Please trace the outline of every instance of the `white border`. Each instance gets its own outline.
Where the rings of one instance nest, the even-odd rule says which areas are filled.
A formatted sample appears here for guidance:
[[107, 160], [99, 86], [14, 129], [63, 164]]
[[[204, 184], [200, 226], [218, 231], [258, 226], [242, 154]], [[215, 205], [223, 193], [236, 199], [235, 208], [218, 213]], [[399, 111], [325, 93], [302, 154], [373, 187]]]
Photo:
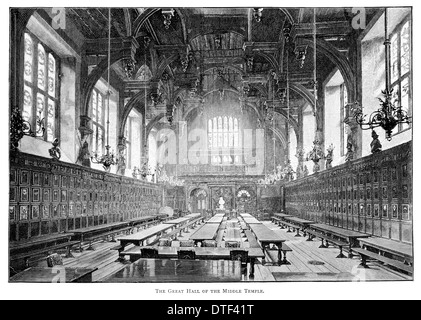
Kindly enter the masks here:
[[[0, 141], [1, 149], [5, 154], [1, 159], [0, 174], [1, 184], [0, 200], [2, 216], [0, 220], [1, 235], [0, 246], [0, 298], [4, 300], [52, 299], [56, 300], [69, 299], [87, 299], [102, 300], [117, 299], [140, 300], [213, 300], [217, 299], [250, 300], [295, 300], [332, 299], [336, 300], [349, 299], [419, 299], [421, 294], [420, 281], [397, 283], [278, 283], [262, 284], [244, 283], [232, 285], [203, 284], [179, 285], [161, 284], [116, 285], [104, 284], [76, 285], [56, 285], [53, 290], [50, 285], [30, 285], [16, 284], [12, 285], [7, 283], [8, 268], [8, 226], [7, 222], [8, 186], [8, 157], [5, 151], [9, 149], [7, 144], [8, 128], [8, 115], [9, 101], [8, 97], [9, 87], [9, 51], [3, 48], [1, 57], [2, 69], [1, 82], [2, 98], [1, 137]], [[420, 124], [416, 124], [419, 105], [418, 93], [417, 89], [421, 88], [419, 81], [419, 43], [420, 19], [414, 19], [414, 96], [414, 136], [417, 142], [414, 146], [414, 231], [416, 279], [420, 278], [420, 270], [418, 262], [421, 255], [420, 249], [421, 245], [418, 235], [420, 220], [418, 216], [419, 201], [417, 197], [420, 193], [418, 189], [418, 175], [419, 143], [421, 139], [417, 133]], [[195, 1], [166, 1], [157, 0], [149, 2], [151, 7], [258, 7], [274, 7], [278, 6], [287, 7], [309, 7], [309, 0], [280, 1], [268, 0], [251, 1], [215, 0], [211, 2]], [[116, 7], [116, 2], [108, 0], [96, 1], [35, 1], [10, 0], [2, 3], [1, 22], [6, 48], [9, 40], [9, 7], [87, 7], [95, 7]], [[216, 288], [263, 289], [266, 293], [262, 295], [214, 295], [210, 294], [204, 295], [159, 295], [154, 292], [158, 289], [165, 289], [174, 288], [209, 289]], [[418, 2], [405, 0], [395, 1], [386, 0], [366, 1], [354, 0], [352, 1], [318, 1], [311, 4], [321, 7], [327, 7], [414, 6], [414, 18], [418, 15]], [[131, 0], [117, 3], [119, 6], [132, 7], [138, 6], [141, 2]]]

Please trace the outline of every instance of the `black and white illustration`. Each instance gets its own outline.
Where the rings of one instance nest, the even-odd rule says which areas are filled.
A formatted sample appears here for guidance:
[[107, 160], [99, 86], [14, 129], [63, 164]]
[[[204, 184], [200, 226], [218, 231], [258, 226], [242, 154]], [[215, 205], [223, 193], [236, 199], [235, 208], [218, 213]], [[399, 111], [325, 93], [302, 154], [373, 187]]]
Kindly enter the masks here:
[[413, 204], [413, 7], [390, 7], [170, 7], [10, 8], [9, 103], [9, 283], [200, 283], [363, 282], [414, 281]]

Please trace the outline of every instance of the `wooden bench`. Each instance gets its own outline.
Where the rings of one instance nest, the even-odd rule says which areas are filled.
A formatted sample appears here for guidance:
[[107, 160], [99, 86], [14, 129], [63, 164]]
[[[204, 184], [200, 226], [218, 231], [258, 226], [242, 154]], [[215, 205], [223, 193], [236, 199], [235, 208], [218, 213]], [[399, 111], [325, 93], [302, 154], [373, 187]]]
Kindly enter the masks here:
[[[347, 243], [334, 238], [323, 234], [314, 230], [306, 230], [306, 234], [307, 233], [309, 237], [307, 241], [312, 241], [312, 238], [317, 238], [321, 239], [322, 243], [320, 247], [318, 248], [329, 248], [329, 244], [331, 243], [335, 245], [340, 249], [340, 254], [336, 257], [340, 259], [347, 257], [343, 254], [343, 248], [349, 246], [349, 244]], [[326, 241], [326, 246], [325, 244]]]
[[71, 248], [79, 243], [79, 241], [70, 241], [34, 250], [14, 255], [10, 257], [10, 261], [16, 261], [23, 260], [24, 264], [24, 269], [30, 268], [30, 260], [31, 258], [46, 254], [46, 256], [42, 258], [35, 260], [31, 262], [38, 262], [46, 258], [50, 254], [62, 249], [66, 249], [66, 258], [73, 257], [71, 253]]
[[[300, 233], [299, 232], [301, 228], [301, 227], [296, 225], [292, 223], [281, 220], [279, 220], [280, 224], [279, 225], [288, 229], [287, 232], [288, 233], [296, 232], [295, 238], [296, 237], [301, 237]], [[292, 232], [291, 230], [292, 227]]]
[[413, 267], [406, 264], [397, 260], [389, 258], [373, 252], [363, 249], [358, 248], [354, 248], [353, 251], [359, 254], [361, 258], [361, 263], [359, 267], [362, 268], [367, 268], [368, 270], [369, 266], [368, 267], [367, 262], [368, 258], [379, 261], [385, 264], [401, 271], [403, 271], [411, 275], [413, 274]]

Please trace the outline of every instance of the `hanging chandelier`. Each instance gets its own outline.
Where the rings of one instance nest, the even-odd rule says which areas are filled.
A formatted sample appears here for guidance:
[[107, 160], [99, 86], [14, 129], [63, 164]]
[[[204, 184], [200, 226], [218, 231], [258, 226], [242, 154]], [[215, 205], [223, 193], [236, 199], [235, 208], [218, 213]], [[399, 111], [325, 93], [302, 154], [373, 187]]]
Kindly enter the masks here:
[[185, 180], [182, 180], [177, 177], [179, 176], [174, 177], [172, 176], [168, 176], [168, 175], [165, 169], [163, 169], [160, 174], [158, 180], [159, 182], [172, 187], [181, 187], [185, 185]]
[[92, 163], [97, 164], [102, 164], [105, 171], [109, 173], [111, 169], [111, 166], [119, 164], [119, 159], [115, 156], [113, 152], [110, 151], [111, 148], [109, 144], [109, 138], [110, 116], [110, 97], [111, 93], [110, 88], [110, 78], [111, 56], [111, 9], [109, 9], [109, 19], [108, 42], [108, 74], [107, 83], [108, 87], [107, 94], [107, 145], [105, 146], [106, 152], [104, 155], [99, 155], [96, 152], [91, 158]]
[[386, 139], [390, 142], [392, 139], [392, 134], [397, 125], [402, 123], [411, 124], [411, 118], [405, 110], [403, 110], [400, 103], [396, 104], [392, 101], [393, 91], [390, 84], [391, 74], [390, 62], [391, 58], [390, 56], [391, 52], [391, 43], [388, 32], [388, 13], [386, 8], [384, 15], [385, 15], [385, 57], [386, 79], [386, 89], [382, 93], [384, 99], [379, 98], [381, 107], [372, 113], [366, 121], [366, 115], [363, 114], [362, 106], [357, 102], [354, 103], [353, 109], [355, 120], [360, 126], [362, 130], [373, 130], [376, 128], [381, 127], [386, 133]]

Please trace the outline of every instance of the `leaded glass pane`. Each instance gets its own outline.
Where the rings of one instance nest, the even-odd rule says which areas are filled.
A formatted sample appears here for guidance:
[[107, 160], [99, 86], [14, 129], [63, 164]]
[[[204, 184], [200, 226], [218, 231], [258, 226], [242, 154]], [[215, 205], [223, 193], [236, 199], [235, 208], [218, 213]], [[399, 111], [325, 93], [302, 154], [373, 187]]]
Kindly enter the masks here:
[[[400, 106], [399, 91], [400, 90], [399, 85], [396, 85], [393, 89], [392, 102], [396, 109], [397, 108]], [[392, 134], [397, 134], [399, 131], [398, 125], [393, 129]]]
[[396, 35], [395, 34], [392, 38], [391, 56], [392, 78], [392, 82], [395, 82], [399, 77], [398, 55], [398, 36]]
[[92, 152], [95, 153], [97, 152], [97, 126], [98, 125], [94, 124], [92, 126], [93, 131], [92, 138]]
[[93, 119], [96, 123], [97, 121], [97, 95], [96, 91], [93, 91], [92, 94], [92, 105], [93, 115]]
[[[401, 106], [404, 111], [409, 112], [410, 106], [410, 92], [409, 78], [405, 78], [402, 82], [401, 97]], [[402, 130], [409, 128], [409, 125], [407, 124], [403, 124], [402, 126]]]
[[25, 85], [24, 88], [24, 102], [22, 116], [24, 120], [30, 122], [30, 121], [32, 117], [33, 96], [33, 94], [32, 88], [29, 88], [31, 87]]
[[225, 132], [224, 135], [224, 147], [227, 148], [228, 148], [229, 144], [228, 137], [229, 139], [229, 136], [227, 132]]
[[33, 41], [30, 35], [29, 34], [25, 34], [24, 39], [25, 37], [25, 44], [24, 73], [24, 79], [27, 81], [32, 83], [33, 73]]
[[55, 134], [55, 102], [51, 99], [49, 99], [48, 102], [48, 107], [47, 126], [47, 140], [51, 142], [53, 142]]
[[103, 138], [104, 134], [103, 133], [103, 129], [99, 127], [98, 128], [98, 152], [101, 153], [103, 152]]
[[234, 133], [234, 147], [237, 148], [239, 147], [239, 133]]
[[38, 88], [45, 91], [46, 89], [46, 55], [44, 47], [40, 44], [38, 44]]
[[402, 76], [409, 72], [410, 70], [410, 25], [408, 21], [404, 26], [401, 33], [401, 74]]
[[36, 119], [36, 129], [38, 133], [41, 128], [40, 124], [39, 126], [41, 120], [44, 119], [45, 113], [45, 96], [39, 93], [38, 92], [37, 96]]
[[99, 92], [98, 95], [98, 108], [97, 106], [98, 114], [98, 120], [96, 121], [102, 125], [104, 125], [103, 114], [103, 108], [104, 110], [103, 103], [103, 98], [101, 94]]
[[56, 72], [56, 63], [55, 58], [51, 55], [53, 54], [49, 54], [48, 57], [48, 92], [50, 96], [55, 97], [55, 92], [56, 82], [55, 78]]
[[234, 120], [234, 132], [238, 132], [239, 130], [239, 124], [237, 119], [235, 117]]

